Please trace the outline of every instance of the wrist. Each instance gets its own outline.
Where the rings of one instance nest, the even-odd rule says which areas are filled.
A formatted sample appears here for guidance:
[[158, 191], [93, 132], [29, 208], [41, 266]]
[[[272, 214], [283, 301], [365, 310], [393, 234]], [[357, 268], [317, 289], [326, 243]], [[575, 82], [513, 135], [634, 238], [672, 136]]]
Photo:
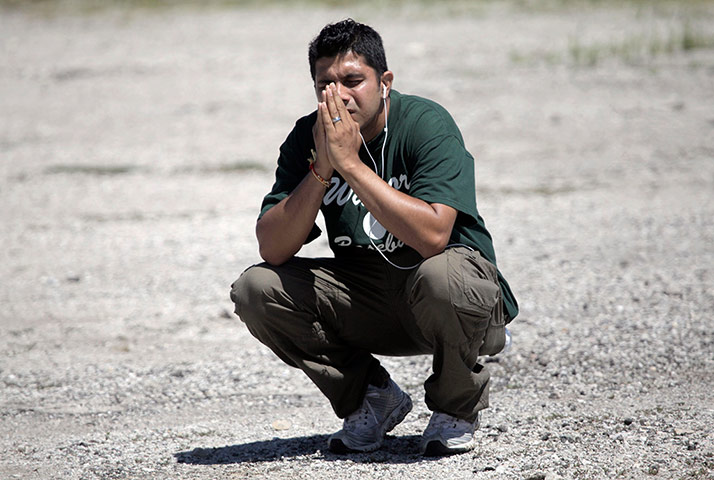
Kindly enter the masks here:
[[315, 168], [314, 163], [311, 163], [309, 167], [311, 173], [314, 178], [322, 184], [325, 188], [329, 188], [330, 186], [330, 181], [325, 178], [317, 172]]
[[326, 166], [322, 164], [318, 164], [318, 161], [312, 164], [311, 168], [315, 173], [319, 175], [323, 178], [329, 181], [332, 176], [334, 172], [334, 168], [330, 165]]
[[361, 160], [360, 156], [356, 154], [346, 159], [339, 165], [337, 169], [343, 177], [347, 178], [352, 176], [357, 173], [363, 168], [370, 168]]
[[[328, 161], [328, 169], [322, 166], [324, 162], [318, 162], [316, 150], [312, 149], [311, 152], [311, 156], [308, 160], [309, 164], [309, 169], [312, 176], [317, 180], [326, 188], [330, 188], [330, 181], [334, 168], [331, 168]], [[320, 163], [320, 166], [317, 164]]]

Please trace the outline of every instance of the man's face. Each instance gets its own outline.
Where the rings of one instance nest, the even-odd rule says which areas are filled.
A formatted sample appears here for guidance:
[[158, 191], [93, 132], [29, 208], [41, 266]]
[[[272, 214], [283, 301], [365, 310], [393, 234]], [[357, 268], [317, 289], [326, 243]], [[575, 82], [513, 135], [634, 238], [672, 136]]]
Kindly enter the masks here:
[[382, 83], [375, 70], [366, 63], [362, 56], [350, 52], [334, 57], [322, 57], [317, 60], [315, 66], [315, 87], [318, 101], [322, 101], [322, 92], [327, 85], [334, 82], [337, 87], [338, 94], [344, 103], [351, 116], [359, 125], [362, 133], [366, 140], [369, 140], [378, 134], [384, 126], [384, 121], [382, 105]]

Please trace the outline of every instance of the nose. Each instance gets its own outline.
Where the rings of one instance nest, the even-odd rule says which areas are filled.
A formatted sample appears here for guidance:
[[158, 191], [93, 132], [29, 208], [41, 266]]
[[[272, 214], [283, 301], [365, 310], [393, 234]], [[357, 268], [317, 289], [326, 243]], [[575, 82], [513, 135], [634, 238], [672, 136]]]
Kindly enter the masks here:
[[336, 84], [337, 94], [342, 100], [345, 105], [347, 105], [351, 97], [350, 96], [348, 91], [349, 89], [345, 87], [340, 83], [342, 82], [337, 82]]

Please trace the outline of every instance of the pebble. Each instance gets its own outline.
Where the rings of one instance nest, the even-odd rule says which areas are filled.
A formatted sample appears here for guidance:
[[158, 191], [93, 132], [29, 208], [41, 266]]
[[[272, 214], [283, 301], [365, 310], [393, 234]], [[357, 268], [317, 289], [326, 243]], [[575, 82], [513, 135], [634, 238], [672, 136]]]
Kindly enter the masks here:
[[282, 419], [278, 419], [278, 420], [273, 421], [271, 425], [274, 430], [278, 431], [287, 430], [291, 428], [292, 424], [289, 420]]

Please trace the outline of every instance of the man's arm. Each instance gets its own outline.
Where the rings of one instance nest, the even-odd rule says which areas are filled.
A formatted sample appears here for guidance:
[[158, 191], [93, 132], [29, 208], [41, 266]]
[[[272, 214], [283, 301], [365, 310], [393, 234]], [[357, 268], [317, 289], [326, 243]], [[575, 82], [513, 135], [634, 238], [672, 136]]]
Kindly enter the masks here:
[[[361, 161], [358, 154], [361, 143], [359, 136], [359, 126], [351, 117], [345, 108], [344, 104], [337, 96], [335, 86], [331, 85], [326, 88], [326, 93], [318, 109], [318, 121], [321, 120], [326, 137], [326, 148], [330, 163], [344, 178], [371, 214], [390, 232], [396, 237], [419, 252], [425, 259], [439, 253], [447, 246], [458, 212], [452, 207], [437, 203], [431, 204], [394, 189]], [[343, 120], [334, 124], [331, 119], [338, 116]]]
[[427, 258], [442, 252], [449, 241], [457, 213], [455, 209], [449, 206], [437, 203], [431, 204], [397, 190], [377, 176], [374, 171], [360, 161], [352, 167], [343, 168], [339, 171], [370, 213], [394, 236], [419, 252], [422, 257]]
[[[267, 262], [274, 265], [280, 265], [294, 256], [301, 248], [313, 227], [325, 192], [325, 187], [309, 172], [293, 191], [285, 198], [266, 212], [258, 221], [256, 225], [256, 234], [259, 246], [260, 256]], [[323, 178], [331, 178], [333, 169], [327, 158], [325, 142], [325, 133], [319, 118], [313, 129], [316, 151], [315, 171]]]
[[256, 234], [259, 246], [260, 256], [267, 262], [273, 265], [279, 265], [288, 260], [298, 252], [307, 238], [313, 226], [325, 192], [325, 188], [309, 174], [301, 182], [288, 196], [267, 211], [258, 221], [256, 225]]

